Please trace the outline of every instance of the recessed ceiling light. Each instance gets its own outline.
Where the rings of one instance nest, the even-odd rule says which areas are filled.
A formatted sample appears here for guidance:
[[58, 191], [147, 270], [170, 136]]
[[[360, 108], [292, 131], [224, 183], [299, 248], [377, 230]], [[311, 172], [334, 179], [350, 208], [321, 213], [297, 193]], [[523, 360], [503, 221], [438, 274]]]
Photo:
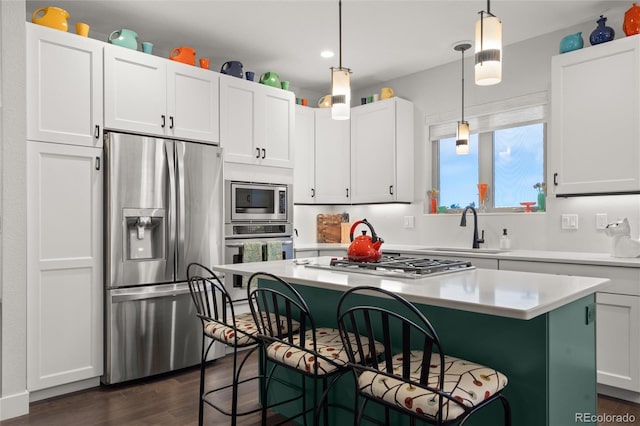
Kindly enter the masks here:
[[335, 54], [333, 51], [327, 50], [325, 50], [320, 53], [321, 57], [326, 58], [331, 58], [335, 56]]

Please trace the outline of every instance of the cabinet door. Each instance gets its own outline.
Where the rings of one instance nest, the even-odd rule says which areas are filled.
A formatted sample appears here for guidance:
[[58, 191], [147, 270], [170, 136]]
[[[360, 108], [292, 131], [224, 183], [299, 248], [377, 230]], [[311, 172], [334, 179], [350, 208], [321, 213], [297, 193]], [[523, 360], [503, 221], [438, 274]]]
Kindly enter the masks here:
[[304, 106], [296, 105], [295, 110], [294, 155], [294, 202], [297, 203], [307, 204], [315, 202], [315, 159], [314, 152], [315, 140], [314, 136], [315, 132], [315, 116], [314, 109]]
[[262, 154], [255, 143], [256, 135], [255, 122], [257, 95], [255, 91], [256, 83], [225, 75], [220, 75], [220, 142], [224, 149], [224, 155], [225, 161], [253, 164], [257, 164]]
[[34, 24], [27, 23], [26, 29], [27, 57], [27, 111], [28, 115], [27, 138], [33, 140], [88, 146], [102, 147], [103, 98], [102, 93], [102, 43], [97, 41]]
[[327, 108], [316, 109], [316, 130], [315, 137], [316, 141], [315, 152], [316, 176], [316, 203], [332, 203], [347, 204], [351, 202], [350, 191], [350, 120], [332, 120], [331, 115], [331, 110]]
[[99, 171], [102, 149], [28, 141], [27, 146], [27, 287], [27, 388], [32, 391], [100, 376], [103, 371], [103, 308], [102, 262], [102, 170]]
[[215, 143], [219, 143], [219, 74], [211, 71], [173, 61], [167, 61], [167, 111], [169, 122], [167, 128], [167, 134], [175, 138]]
[[[639, 48], [640, 40], [636, 37], [630, 37], [556, 56], [552, 60], [552, 107], [551, 138], [549, 160], [556, 194], [588, 194], [635, 191], [640, 190], [640, 54]], [[615, 69], [615, 76], [610, 75]]]
[[106, 44], [104, 48], [104, 61], [105, 127], [109, 129], [126, 131], [157, 136], [165, 136], [165, 130], [170, 125], [167, 113], [167, 104], [166, 59], [114, 45]]
[[387, 202], [395, 200], [394, 192], [396, 184], [395, 179], [396, 148], [395, 135], [396, 126], [395, 117], [395, 105], [394, 98], [362, 106], [352, 109], [351, 117], [351, 198], [353, 203]]
[[263, 86], [262, 90], [260, 116], [256, 115], [261, 128], [255, 127], [258, 132], [258, 145], [262, 152], [261, 159], [261, 164], [271, 166], [293, 168], [293, 147], [294, 113], [295, 100], [292, 92]]
[[596, 297], [597, 305], [596, 309], [597, 349], [597, 375], [598, 383], [604, 384], [633, 391], [640, 393], [640, 297], [605, 293], [598, 293]]

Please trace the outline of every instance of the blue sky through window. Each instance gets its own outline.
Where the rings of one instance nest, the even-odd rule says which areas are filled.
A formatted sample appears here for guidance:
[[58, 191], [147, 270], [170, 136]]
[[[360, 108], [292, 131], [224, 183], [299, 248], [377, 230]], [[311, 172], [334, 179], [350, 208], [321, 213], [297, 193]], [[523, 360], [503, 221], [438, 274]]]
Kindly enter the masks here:
[[457, 155], [455, 151], [455, 137], [439, 140], [439, 146], [440, 166], [439, 170], [440, 194], [439, 205], [450, 207], [455, 204], [462, 208], [473, 202], [478, 205], [477, 185], [478, 177], [478, 135], [473, 133], [470, 137], [469, 155]]

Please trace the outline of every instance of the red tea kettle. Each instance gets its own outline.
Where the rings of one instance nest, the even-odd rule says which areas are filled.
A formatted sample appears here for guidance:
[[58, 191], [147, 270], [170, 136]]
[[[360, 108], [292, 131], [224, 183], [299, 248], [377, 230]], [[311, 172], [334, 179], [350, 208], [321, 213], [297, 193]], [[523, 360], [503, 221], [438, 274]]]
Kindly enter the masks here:
[[[365, 219], [355, 222], [352, 226], [350, 232], [350, 237], [351, 243], [347, 251], [348, 259], [352, 261], [363, 262], [376, 262], [381, 258], [382, 254], [379, 247], [384, 243], [383, 239], [378, 237], [370, 223]], [[359, 224], [364, 224], [368, 226], [371, 232], [371, 237], [366, 234], [366, 230], [362, 230], [362, 235], [357, 236], [354, 240], [354, 231]]]

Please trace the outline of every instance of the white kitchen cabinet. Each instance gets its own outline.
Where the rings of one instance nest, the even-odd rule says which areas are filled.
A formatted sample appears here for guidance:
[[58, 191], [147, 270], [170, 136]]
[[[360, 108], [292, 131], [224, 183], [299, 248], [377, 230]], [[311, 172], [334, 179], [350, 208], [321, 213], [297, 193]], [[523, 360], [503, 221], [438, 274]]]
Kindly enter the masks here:
[[300, 105], [295, 105], [294, 158], [294, 203], [299, 204], [315, 204], [315, 155], [314, 151], [315, 147], [315, 109]]
[[388, 99], [352, 108], [351, 113], [351, 203], [400, 202], [413, 202], [414, 153], [413, 103], [395, 97]]
[[315, 130], [315, 187], [316, 203], [329, 204], [351, 204], [350, 181], [351, 162], [350, 143], [350, 120], [332, 120], [330, 108], [318, 108], [315, 114], [316, 121]]
[[102, 47], [104, 43], [92, 39], [34, 24], [26, 23], [26, 65], [27, 79], [26, 83], [27, 101], [27, 139], [93, 147], [102, 147], [103, 111], [103, 92]]
[[613, 41], [559, 55], [552, 58], [551, 140], [549, 146], [550, 177], [556, 195], [570, 195], [636, 192], [640, 191], [640, 36], [618, 38]]
[[[499, 260], [499, 269], [520, 271], [609, 278], [612, 283], [601, 292], [596, 293], [597, 383], [640, 393], [640, 269], [634, 268], [558, 263]], [[620, 398], [625, 395], [612, 395]]]
[[225, 161], [238, 163], [253, 164], [287, 168], [293, 168], [294, 112], [295, 100], [292, 92], [279, 89], [227, 75], [220, 75], [220, 140], [225, 152]]
[[114, 45], [104, 44], [104, 55], [105, 128], [155, 136], [215, 143], [220, 142], [219, 115], [219, 74], [214, 72]]
[[332, 120], [331, 115], [331, 110], [327, 108], [310, 108], [296, 105], [296, 114], [294, 180], [295, 202], [299, 204], [347, 204], [351, 203], [350, 194], [350, 124], [348, 120]]
[[102, 250], [102, 190], [103, 174], [101, 164], [102, 149], [97, 148], [27, 141], [27, 384], [30, 392], [101, 376], [103, 372], [103, 313]]

